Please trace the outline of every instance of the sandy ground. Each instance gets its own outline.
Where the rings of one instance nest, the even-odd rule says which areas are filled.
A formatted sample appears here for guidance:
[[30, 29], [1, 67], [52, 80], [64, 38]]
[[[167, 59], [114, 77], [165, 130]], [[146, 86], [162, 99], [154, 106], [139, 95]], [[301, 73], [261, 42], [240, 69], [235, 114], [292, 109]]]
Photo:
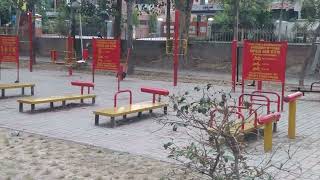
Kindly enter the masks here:
[[117, 152], [105, 149], [79, 144], [71, 142], [54, 139], [32, 134], [0, 128], [0, 179], [9, 180], [26, 180], [77, 179], [109, 180], [120, 179], [135, 179], [139, 180], [158, 179], [164, 180], [169, 179], [204, 179], [185, 171], [182, 168], [172, 164], [140, 156], [131, 155], [127, 153]]

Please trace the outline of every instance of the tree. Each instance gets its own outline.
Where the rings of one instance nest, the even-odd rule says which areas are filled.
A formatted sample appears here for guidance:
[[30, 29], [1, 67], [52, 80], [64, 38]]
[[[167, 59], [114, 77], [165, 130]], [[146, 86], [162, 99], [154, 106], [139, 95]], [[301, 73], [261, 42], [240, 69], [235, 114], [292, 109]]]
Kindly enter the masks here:
[[157, 15], [155, 14], [151, 14], [149, 20], [149, 31], [150, 33], [154, 33], [157, 32]]
[[[261, 28], [263, 27], [272, 25], [272, 16], [270, 11], [268, 11], [268, 7], [270, 2], [270, 0], [263, 1], [261, 0], [222, 0], [221, 3], [223, 5], [224, 11], [219, 12], [215, 17], [215, 20], [216, 24], [226, 30], [232, 29], [232, 27], [235, 27], [236, 16], [237, 12], [236, 14], [237, 9], [239, 9], [239, 27], [242, 28]], [[239, 8], [235, 8], [238, 2], [239, 4]]]
[[[308, 66], [309, 65], [311, 64], [314, 59], [315, 61], [314, 57], [317, 50], [317, 44], [316, 46], [317, 37], [319, 37], [320, 35], [320, 25], [319, 23], [315, 30], [311, 33], [312, 35], [311, 40], [312, 38], [312, 43], [311, 48], [308, 55], [307, 55], [305, 61], [304, 59], [304, 63], [301, 68], [299, 78], [299, 86], [304, 86], [304, 78], [305, 78]], [[308, 22], [313, 22], [318, 21], [318, 20], [320, 17], [320, 1], [318, 0], [305, 0], [303, 6], [302, 11], [302, 15], [310, 21]], [[318, 66], [316, 70], [317, 71], [319, 72], [320, 67], [319, 63], [317, 66]]]
[[[176, 160], [190, 170], [198, 172], [203, 175], [208, 177], [213, 180], [226, 179], [273, 179], [273, 174], [269, 174], [267, 170], [275, 172], [285, 170], [286, 165], [293, 156], [298, 150], [290, 152], [290, 145], [288, 148], [287, 155], [287, 159], [281, 160], [275, 159], [276, 162], [272, 161], [277, 151], [265, 156], [265, 158], [255, 164], [248, 163], [251, 159], [250, 153], [246, 147], [246, 143], [240, 140], [242, 135], [241, 126], [236, 113], [239, 110], [234, 106], [237, 101], [228, 93], [221, 91], [215, 91], [213, 85], [207, 83], [207, 85], [195, 87], [194, 90], [182, 92], [178, 93], [181, 95], [172, 95], [170, 98], [170, 104], [173, 109], [169, 115], [160, 121], [166, 125], [172, 125], [174, 131], [181, 131], [181, 135], [186, 133], [187, 137], [177, 138], [163, 145], [169, 152], [169, 158]], [[250, 117], [253, 116], [254, 112], [259, 113], [261, 106], [251, 112], [249, 101], [244, 103], [246, 107], [242, 110], [244, 117], [243, 122], [247, 122]], [[232, 129], [234, 126], [239, 128]], [[202, 176], [198, 179], [204, 179]]]
[[166, 36], [167, 41], [170, 40], [171, 28], [171, 11], [170, 13], [171, 9], [171, 0], [167, 0], [166, 9], [166, 33], [167, 31]]
[[11, 4], [10, 0], [2, 0], [4, 1], [0, 1], [0, 26], [4, 24], [6, 24], [10, 22], [11, 20]]
[[132, 57], [133, 41], [133, 6], [134, 0], [124, 0], [126, 1], [127, 9], [127, 48], [128, 54], [127, 53], [128, 64], [128, 69], [127, 73], [129, 74], [133, 74], [134, 72], [134, 65], [135, 63], [131, 57]]
[[115, 39], [120, 39], [121, 37], [121, 25], [122, 9], [122, 0], [116, 0], [116, 6], [114, 7], [115, 9], [115, 13], [114, 17], [115, 15], [114, 30], [114, 35]]
[[[175, 8], [180, 11], [179, 24], [180, 34], [179, 32], [180, 36], [179, 40], [180, 39], [186, 39], [186, 41], [189, 37], [189, 30], [191, 15], [191, 11], [193, 4], [193, 0], [175, 0]], [[179, 47], [181, 47], [180, 45]]]

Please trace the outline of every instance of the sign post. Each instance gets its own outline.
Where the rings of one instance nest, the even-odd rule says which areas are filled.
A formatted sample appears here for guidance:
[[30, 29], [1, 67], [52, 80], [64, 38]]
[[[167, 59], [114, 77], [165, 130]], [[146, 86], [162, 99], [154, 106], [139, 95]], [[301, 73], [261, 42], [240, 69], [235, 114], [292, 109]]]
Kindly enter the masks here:
[[269, 81], [278, 82], [282, 83], [282, 111], [283, 109], [283, 102], [284, 92], [285, 78], [286, 62], [287, 46], [288, 48], [287, 42], [272, 42], [260, 41], [256, 42], [248, 41], [244, 41], [243, 59], [242, 82], [242, 93], [244, 93], [244, 80], [254, 80], [258, 81], [258, 89], [261, 90], [262, 88], [262, 81]]
[[14, 82], [18, 83], [20, 78], [19, 75], [19, 40], [17, 36], [6, 36], [0, 35], [0, 64], [4, 62], [12, 63], [16, 63], [17, 71], [17, 80]]

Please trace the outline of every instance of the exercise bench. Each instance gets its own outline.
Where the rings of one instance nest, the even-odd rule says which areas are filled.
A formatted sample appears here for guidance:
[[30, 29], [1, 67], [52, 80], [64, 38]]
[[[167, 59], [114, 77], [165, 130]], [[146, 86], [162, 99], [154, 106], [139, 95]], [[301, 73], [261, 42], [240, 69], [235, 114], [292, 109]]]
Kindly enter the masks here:
[[[140, 103], [132, 104], [132, 92], [129, 90], [125, 90], [119, 91], [115, 94], [114, 99], [114, 107], [112, 108], [103, 109], [92, 112], [95, 114], [95, 125], [99, 125], [99, 117], [102, 116], [106, 116], [111, 118], [111, 121], [112, 127], [116, 127], [115, 117], [123, 116], [123, 119], [127, 119], [126, 118], [128, 114], [138, 113], [138, 117], [140, 117], [141, 116], [143, 111], [149, 111], [151, 114], [154, 109], [163, 108], [164, 110], [164, 114], [167, 114], [167, 110], [168, 104], [166, 103], [160, 102], [160, 97], [161, 95], [165, 96], [169, 95], [169, 91], [164, 89], [143, 87], [142, 89], [141, 87], [141, 92], [154, 94], [153, 95], [153, 100], [150, 102], [144, 102]], [[117, 107], [117, 96], [122, 93], [129, 93], [129, 105], [121, 107]], [[158, 101], [156, 101], [156, 95], [160, 96]]]
[[86, 99], [92, 99], [92, 104], [95, 104], [95, 101], [96, 95], [90, 94], [86, 95], [77, 95], [59, 96], [55, 96], [44, 98], [26, 98], [17, 100], [17, 101], [19, 104], [19, 112], [23, 112], [23, 104], [27, 104], [31, 105], [31, 112], [34, 112], [36, 103], [37, 104], [41, 104], [50, 103], [50, 108], [52, 109], [54, 106], [54, 102], [62, 102], [62, 103], [63, 108], [66, 104], [66, 101], [77, 100], [81, 100], [81, 103], [83, 103], [83, 100]]
[[25, 88], [30, 88], [31, 94], [32, 97], [34, 94], [34, 90], [35, 84], [29, 83], [11, 83], [9, 84], [0, 84], [1, 93], [1, 97], [4, 98], [5, 96], [5, 90], [10, 89], [17, 89], [21, 88], [21, 93], [23, 97], [25, 94]]

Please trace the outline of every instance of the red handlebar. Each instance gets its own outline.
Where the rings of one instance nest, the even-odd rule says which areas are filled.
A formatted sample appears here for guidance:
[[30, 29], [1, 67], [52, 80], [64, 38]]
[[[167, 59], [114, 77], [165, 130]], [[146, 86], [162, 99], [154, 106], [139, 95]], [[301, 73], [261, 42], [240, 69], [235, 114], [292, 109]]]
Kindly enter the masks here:
[[288, 103], [294, 101], [303, 95], [303, 93], [301, 92], [296, 92], [294, 93], [289, 95], [285, 97], [284, 96], [284, 101]]
[[116, 92], [114, 96], [114, 107], [117, 107], [117, 96], [122, 93], [127, 93], [125, 92], [129, 93], [129, 101], [131, 106], [132, 104], [132, 92], [129, 90], [122, 90], [117, 92]]
[[259, 124], [265, 124], [275, 121], [279, 121], [279, 120], [281, 116], [281, 115], [278, 111], [277, 113], [273, 113], [268, 115], [262, 116], [258, 118]]

